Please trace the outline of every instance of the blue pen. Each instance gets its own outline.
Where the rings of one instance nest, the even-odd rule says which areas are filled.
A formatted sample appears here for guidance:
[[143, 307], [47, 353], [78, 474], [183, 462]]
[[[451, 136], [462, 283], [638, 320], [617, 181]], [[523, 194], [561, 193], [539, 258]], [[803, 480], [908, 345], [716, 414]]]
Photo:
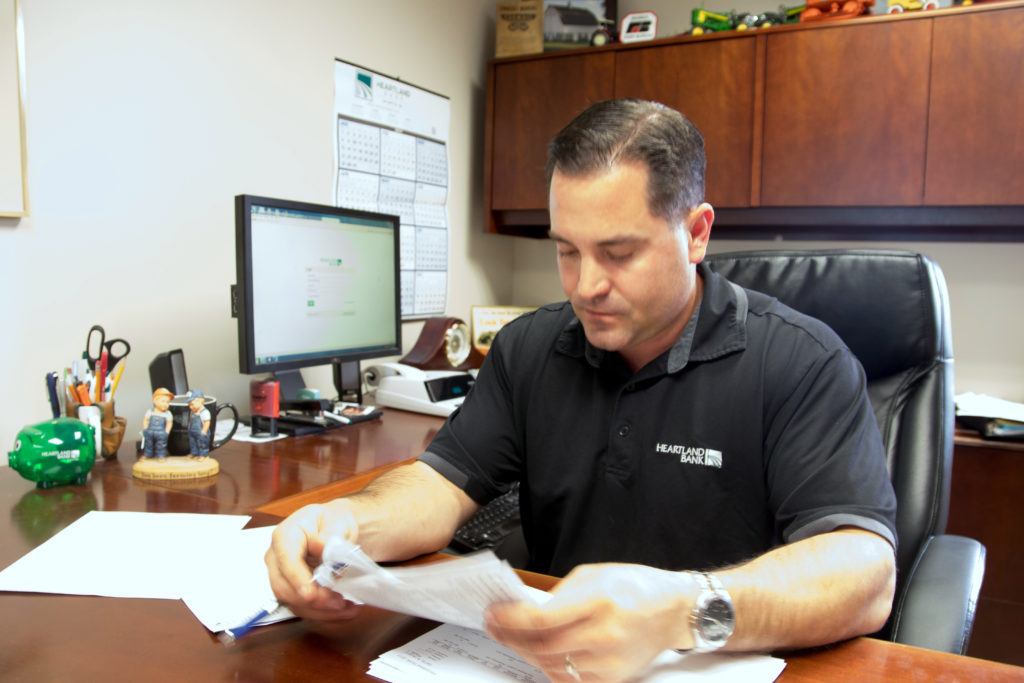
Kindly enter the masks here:
[[[277, 611], [282, 606], [274, 599], [243, 624], [237, 627], [226, 629], [217, 635], [218, 639], [226, 646], [232, 646], [241, 638], [258, 625], [260, 621]], [[329, 587], [329, 584], [324, 582], [330, 577], [338, 576], [348, 565], [342, 562], [324, 562], [316, 571], [311, 581]]]
[[46, 376], [47, 389], [53, 418], [59, 418], [61, 413], [60, 408], [60, 403], [57, 392], [57, 376], [56, 372], [49, 372]]
[[218, 634], [218, 638], [226, 645], [231, 646], [239, 639], [256, 627], [259, 622], [280, 608], [280, 604], [275, 600], [265, 605], [261, 610], [242, 625], [231, 629], [225, 629], [222, 633]]

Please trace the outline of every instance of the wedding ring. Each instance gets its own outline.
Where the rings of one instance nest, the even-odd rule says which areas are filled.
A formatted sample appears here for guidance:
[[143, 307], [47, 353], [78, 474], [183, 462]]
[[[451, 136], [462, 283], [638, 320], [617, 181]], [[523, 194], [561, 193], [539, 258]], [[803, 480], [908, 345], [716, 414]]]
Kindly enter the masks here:
[[570, 676], [576, 681], [581, 681], [581, 677], [579, 672], [575, 664], [569, 655], [566, 655], [565, 660], [565, 669], [566, 673]]

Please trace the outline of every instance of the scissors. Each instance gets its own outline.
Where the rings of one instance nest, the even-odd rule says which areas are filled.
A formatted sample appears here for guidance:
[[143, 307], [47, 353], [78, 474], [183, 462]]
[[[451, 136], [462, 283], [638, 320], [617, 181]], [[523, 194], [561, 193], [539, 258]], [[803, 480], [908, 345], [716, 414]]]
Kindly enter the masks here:
[[[94, 372], [105, 349], [108, 355], [107, 368], [114, 368], [120, 360], [126, 357], [131, 352], [131, 347], [126, 340], [119, 338], [110, 340], [106, 339], [104, 327], [98, 325], [93, 325], [88, 332], [86, 348], [86, 357], [90, 370]], [[98, 345], [93, 346], [96, 339], [98, 339]]]

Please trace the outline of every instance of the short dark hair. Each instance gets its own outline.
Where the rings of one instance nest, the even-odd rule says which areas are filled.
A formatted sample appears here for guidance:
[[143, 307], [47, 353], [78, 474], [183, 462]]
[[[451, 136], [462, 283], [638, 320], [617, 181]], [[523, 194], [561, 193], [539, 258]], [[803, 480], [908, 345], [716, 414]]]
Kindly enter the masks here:
[[692, 122], [679, 112], [660, 103], [635, 99], [614, 99], [593, 104], [576, 117], [556, 135], [549, 145], [546, 172], [548, 188], [555, 170], [570, 176], [583, 176], [599, 171], [609, 171], [620, 162], [642, 162], [649, 172], [647, 204], [652, 214], [674, 224], [703, 201], [705, 160], [703, 136]]

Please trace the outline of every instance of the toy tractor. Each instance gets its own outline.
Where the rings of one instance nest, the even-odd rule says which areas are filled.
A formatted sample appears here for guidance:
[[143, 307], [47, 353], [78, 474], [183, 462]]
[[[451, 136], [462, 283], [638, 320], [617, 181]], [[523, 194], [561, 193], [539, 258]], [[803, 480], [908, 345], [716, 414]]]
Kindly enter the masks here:
[[800, 22], [817, 21], [825, 21], [846, 19], [870, 13], [870, 9], [874, 4], [874, 0], [814, 0], [808, 3], [800, 15]]
[[905, 0], [888, 0], [888, 8], [887, 12], [891, 14], [898, 14], [904, 11], [929, 10], [937, 9], [939, 6], [938, 0]]
[[752, 13], [739, 15], [735, 28], [739, 30], [754, 29], [799, 22], [801, 12], [805, 9], [805, 5], [790, 7], [780, 5], [777, 11], [770, 11], [756, 14]]
[[713, 31], [724, 31], [736, 29], [736, 15], [733, 13], [725, 14], [713, 12], [700, 8], [693, 8], [691, 15], [691, 21], [692, 27], [690, 33], [693, 35], [700, 35], [706, 32]]

